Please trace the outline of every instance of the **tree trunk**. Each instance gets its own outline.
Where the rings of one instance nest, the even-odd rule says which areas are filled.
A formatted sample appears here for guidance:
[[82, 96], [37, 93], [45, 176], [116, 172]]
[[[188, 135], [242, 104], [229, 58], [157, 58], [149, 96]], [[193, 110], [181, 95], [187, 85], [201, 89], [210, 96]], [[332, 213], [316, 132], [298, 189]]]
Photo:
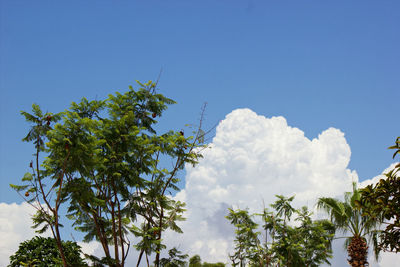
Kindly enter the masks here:
[[369, 266], [367, 259], [368, 253], [368, 247], [366, 242], [364, 238], [357, 236], [352, 237], [352, 238], [347, 250], [349, 255], [350, 259], [348, 259], [349, 264], [353, 267], [362, 267]]
[[68, 265], [65, 256], [64, 251], [62, 247], [62, 244], [60, 235], [59, 230], [57, 219], [56, 217], [56, 223], [55, 227], [56, 237], [55, 236], [57, 246], [62, 260], [63, 264], [64, 267], [68, 267]]

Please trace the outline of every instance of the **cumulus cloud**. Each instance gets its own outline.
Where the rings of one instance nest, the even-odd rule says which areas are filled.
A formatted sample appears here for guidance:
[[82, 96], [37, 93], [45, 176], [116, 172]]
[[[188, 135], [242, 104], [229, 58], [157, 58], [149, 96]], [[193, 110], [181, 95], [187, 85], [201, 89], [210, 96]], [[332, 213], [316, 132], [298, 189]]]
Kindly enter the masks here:
[[288, 196], [296, 195], [296, 206], [305, 205], [312, 206], [317, 198], [321, 196], [335, 196], [342, 195], [344, 190], [349, 190], [353, 180], [358, 180], [356, 172], [347, 169], [350, 158], [351, 152], [343, 133], [339, 129], [330, 128], [324, 131], [315, 139], [309, 140], [300, 129], [289, 126], [284, 117], [277, 117], [267, 118], [259, 115], [248, 109], [239, 109], [232, 112], [218, 125], [215, 137], [210, 145], [210, 149], [205, 150], [204, 157], [196, 167], [187, 166], [186, 184], [184, 189], [176, 197], [186, 201], [188, 210], [187, 221], [182, 225], [186, 236], [182, 242], [193, 253], [197, 253], [211, 261], [226, 261], [231, 248], [233, 236], [233, 229], [224, 217], [227, 213], [227, 208], [233, 205], [242, 208], [248, 207], [251, 212], [260, 211], [264, 201], [267, 205], [275, 200], [275, 195], [280, 194]]
[[[311, 140], [304, 136], [304, 132], [297, 128], [289, 126], [285, 118], [281, 117], [265, 118], [248, 109], [238, 109], [231, 112], [217, 127], [216, 135], [208, 149], [204, 151], [204, 157], [196, 167], [186, 166], [187, 175], [184, 189], [177, 194], [176, 198], [185, 201], [187, 205], [187, 221], [181, 224], [185, 234], [180, 237], [170, 238], [175, 241], [169, 243], [180, 244], [182, 249], [191, 255], [198, 254], [209, 261], [219, 261], [228, 262], [227, 255], [232, 252], [233, 236], [234, 229], [224, 217], [227, 213], [228, 207], [249, 208], [250, 212], [262, 211], [264, 201], [267, 206], [274, 201], [276, 193], [287, 196], [296, 195], [294, 206], [299, 207], [305, 205], [313, 208], [318, 197], [324, 196], [341, 198], [346, 190], [350, 192], [352, 181], [358, 182], [357, 172], [348, 169], [351, 153], [343, 132], [338, 129], [330, 128], [321, 132], [318, 137]], [[336, 246], [342, 249], [341, 245]]]
[[[20, 243], [36, 236], [35, 229], [31, 228], [32, 224], [32, 215], [36, 213], [36, 209], [27, 203], [23, 201], [21, 204], [13, 203], [10, 204], [6, 203], [0, 203], [0, 266], [7, 266], [9, 263], [9, 257], [17, 251]], [[100, 256], [102, 255], [101, 245], [97, 242], [89, 242], [91, 243], [78, 242], [82, 249], [83, 253]], [[52, 237], [51, 232], [49, 230], [40, 236], [48, 237]]]
[[[397, 162], [395, 163], [393, 163], [387, 168], [382, 172], [382, 174], [376, 176], [370, 179], [365, 180], [359, 183], [359, 188], [363, 188], [370, 184], [374, 185], [380, 181], [382, 179], [386, 179], [386, 176], [383, 174], [386, 174], [395, 168], [395, 166], [399, 163]], [[400, 173], [396, 173], [398, 174], [395, 176], [399, 176], [400, 174]]]
[[[0, 203], [0, 266], [7, 266], [9, 263], [9, 257], [17, 251], [20, 243], [32, 238], [36, 235], [35, 230], [31, 228], [32, 222], [31, 216], [37, 211], [32, 206], [25, 202], [20, 204], [14, 203], [9, 204], [7, 203]], [[81, 245], [82, 252], [90, 255], [94, 255], [100, 257], [105, 256], [99, 242], [93, 241], [88, 243], [81, 242], [77, 242], [80, 247]], [[134, 259], [137, 254], [134, 250], [131, 256], [131, 264], [133, 265]], [[51, 232], [48, 231], [40, 236], [52, 237]]]
[[[313, 208], [317, 198], [323, 196], [342, 198], [343, 192], [350, 191], [352, 182], [359, 180], [356, 171], [348, 169], [351, 153], [343, 132], [338, 129], [330, 128], [323, 131], [314, 139], [308, 139], [300, 129], [289, 126], [283, 117], [265, 118], [248, 109], [239, 109], [231, 112], [217, 127], [216, 134], [209, 148], [203, 151], [204, 157], [196, 167], [186, 166], [186, 178], [185, 187], [174, 197], [187, 203], [186, 221], [181, 223], [184, 234], [178, 234], [170, 232], [165, 233], [164, 238], [169, 248], [176, 246], [182, 251], [191, 255], [199, 254], [203, 260], [228, 262], [227, 256], [232, 250], [234, 235], [234, 229], [225, 218], [229, 207], [249, 208], [250, 212], [262, 211], [264, 201], [266, 206], [273, 202], [277, 193], [287, 196], [296, 195], [294, 207], [305, 205]], [[35, 211], [27, 204], [2, 204], [0, 206], [0, 233], [2, 237], [0, 244], [0, 266], [5, 266], [8, 262], [8, 258], [17, 248], [20, 242], [34, 236], [29, 215]], [[334, 253], [331, 266], [346, 266], [346, 253], [340, 241], [334, 241]], [[379, 263], [371, 262], [371, 266], [393, 266], [400, 260], [398, 255], [383, 255]], [[79, 243], [86, 253], [101, 256], [103, 251], [97, 242], [87, 244]], [[127, 265], [135, 265], [138, 252], [131, 248]], [[360, 184], [360, 186], [379, 181], [380, 175]]]
[[87, 242], [89, 243], [79, 241], [79, 242], [76, 243], [81, 247], [82, 255], [83, 259], [84, 258], [84, 254], [97, 256], [98, 257], [103, 257], [104, 255], [101, 245], [99, 242], [95, 241]]
[[[9, 263], [9, 257], [17, 251], [20, 243], [35, 236], [35, 232], [30, 226], [32, 225], [31, 216], [35, 213], [35, 209], [27, 203], [25, 202], [20, 204], [13, 203], [9, 204], [5, 203], [0, 203], [0, 266], [7, 266]], [[49, 233], [48, 233], [43, 236], [49, 236]]]

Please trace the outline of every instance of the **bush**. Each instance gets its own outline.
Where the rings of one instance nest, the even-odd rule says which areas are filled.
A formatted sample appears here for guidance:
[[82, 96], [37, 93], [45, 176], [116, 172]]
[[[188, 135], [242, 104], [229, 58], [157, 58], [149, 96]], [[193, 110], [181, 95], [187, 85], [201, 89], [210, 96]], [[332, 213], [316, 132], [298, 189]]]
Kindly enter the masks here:
[[[10, 262], [9, 267], [17, 267], [21, 266], [38, 267], [62, 266], [62, 261], [54, 238], [47, 238], [36, 236], [29, 240], [20, 243], [18, 251], [14, 255], [10, 256]], [[81, 249], [79, 245], [75, 242], [69, 241], [62, 241], [62, 243], [66, 259], [70, 267], [71, 266], [88, 266], [81, 257]]]

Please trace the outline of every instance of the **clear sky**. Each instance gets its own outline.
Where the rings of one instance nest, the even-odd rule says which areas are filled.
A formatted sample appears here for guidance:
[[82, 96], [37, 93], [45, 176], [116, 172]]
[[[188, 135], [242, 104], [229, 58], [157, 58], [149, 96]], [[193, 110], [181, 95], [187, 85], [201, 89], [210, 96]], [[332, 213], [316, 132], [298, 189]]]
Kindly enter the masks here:
[[321, 132], [331, 127], [341, 130], [352, 152], [348, 168], [357, 172], [360, 180], [369, 179], [379, 174], [392, 163], [392, 151], [387, 149], [400, 134], [399, 114], [400, 82], [400, 1], [339, 0], [331, 1], [309, 0], [296, 1], [218, 0], [191, 1], [187, 0], [107, 1], [42, 1], [0, 0], [0, 36], [0, 203], [22, 202], [19, 196], [9, 188], [8, 183], [17, 183], [28, 169], [34, 147], [21, 141], [29, 127], [20, 114], [21, 110], [29, 111], [32, 103], [37, 103], [45, 110], [52, 112], [63, 111], [72, 102], [84, 97], [101, 99], [116, 91], [124, 91], [136, 81], [156, 80], [161, 69], [160, 92], [178, 102], [162, 118], [161, 126], [178, 130], [185, 124], [197, 122], [202, 104], [207, 101], [206, 126], [210, 127], [222, 120], [233, 110], [245, 107], [265, 117], [284, 116], [289, 126], [300, 128], [308, 139], [317, 138]]

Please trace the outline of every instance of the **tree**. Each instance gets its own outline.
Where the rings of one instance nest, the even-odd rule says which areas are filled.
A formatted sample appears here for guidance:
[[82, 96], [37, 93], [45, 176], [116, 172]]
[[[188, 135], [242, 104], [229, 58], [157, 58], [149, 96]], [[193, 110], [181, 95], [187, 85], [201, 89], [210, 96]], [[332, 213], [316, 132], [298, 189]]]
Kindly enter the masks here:
[[[276, 202], [271, 205], [275, 212], [271, 212], [266, 209], [260, 214], [249, 215], [246, 210], [236, 210], [230, 209], [227, 218], [236, 227], [235, 252], [231, 257], [233, 266], [318, 266], [324, 262], [329, 263], [328, 259], [332, 256], [331, 243], [334, 231], [333, 226], [328, 220], [320, 220], [312, 221], [311, 214], [305, 206], [299, 210], [294, 209], [291, 205], [294, 197], [287, 198], [278, 194]], [[263, 244], [260, 239], [260, 232], [256, 231], [260, 226], [251, 219], [256, 216], [262, 217], [262, 227], [265, 231], [265, 241]], [[294, 219], [300, 222], [300, 226], [291, 226], [292, 215], [298, 216]]]
[[[334, 229], [332, 223], [326, 220], [311, 220], [312, 213], [308, 211], [307, 206], [300, 209], [294, 209], [290, 203], [294, 200], [294, 196], [287, 198], [277, 194], [277, 200], [271, 206], [276, 212], [270, 212], [265, 209], [262, 215], [263, 221], [263, 227], [266, 232], [265, 250], [265, 254], [264, 258], [267, 266], [318, 266], [323, 263], [329, 263], [328, 259], [332, 257], [331, 241], [334, 235]], [[293, 220], [293, 215], [295, 215], [294, 221], [298, 221], [300, 225], [296, 226], [291, 223]], [[272, 241], [267, 241], [268, 235]]]
[[168, 251], [168, 258], [162, 258], [160, 261], [160, 266], [165, 267], [185, 267], [186, 265], [186, 263], [185, 259], [189, 257], [188, 256], [187, 254], [183, 254], [175, 247]]
[[[400, 162], [395, 167], [395, 168], [385, 174], [386, 178], [381, 180], [375, 185], [369, 185], [361, 190], [361, 199], [356, 203], [359, 208], [362, 209], [364, 215], [379, 220], [382, 224], [386, 225], [385, 229], [376, 231], [377, 250], [380, 251], [400, 252], [400, 174]], [[400, 137], [397, 138], [394, 146], [389, 147], [389, 149], [396, 149], [393, 158], [400, 152]]]
[[233, 266], [237, 266], [244, 267], [247, 261], [254, 262], [258, 262], [259, 256], [258, 250], [260, 243], [258, 237], [259, 232], [255, 232], [258, 226], [258, 224], [253, 221], [247, 210], [237, 210], [229, 209], [229, 215], [225, 217], [234, 225], [236, 229], [235, 232], [236, 236], [235, 241], [235, 253], [230, 256]]
[[302, 244], [302, 248], [299, 253], [302, 260], [305, 266], [318, 266], [322, 263], [330, 264], [328, 260], [332, 255], [331, 242], [334, 236], [334, 226], [330, 221], [326, 220], [318, 220], [312, 221], [311, 217], [312, 213], [308, 211], [307, 207], [302, 207], [302, 209], [296, 212], [298, 216], [295, 220], [300, 222], [300, 226], [296, 228], [299, 232], [297, 238]]
[[[134, 90], [131, 86], [125, 94], [116, 93], [103, 100], [88, 101], [85, 97], [78, 103], [73, 102], [70, 108], [57, 115], [47, 113], [41, 116], [39, 106], [33, 105], [36, 117], [23, 113], [27, 119], [45, 127], [49, 126], [45, 120], [50, 116], [50, 121], [61, 120], [52, 128], [48, 128], [28, 138], [40, 144], [40, 151], [46, 152], [46, 156], [41, 165], [37, 156], [36, 175], [27, 174], [22, 180], [28, 184], [13, 187], [17, 190], [31, 192], [39, 204], [38, 196], [42, 196], [49, 209], [39, 207], [35, 223], [56, 229], [55, 240], [62, 240], [58, 233], [58, 211], [61, 204], [65, 204], [68, 209], [67, 217], [72, 220], [76, 229], [85, 233], [84, 242], [96, 239], [102, 246], [105, 256], [101, 259], [91, 256], [92, 261], [113, 266], [124, 266], [129, 249], [133, 245], [140, 251], [139, 263], [144, 254], [147, 260], [151, 254], [155, 253], [155, 265], [160, 267], [160, 253], [165, 247], [162, 242], [162, 233], [167, 229], [182, 233], [176, 222], [183, 219], [184, 204], [169, 197], [172, 191], [178, 191], [179, 171], [183, 169], [185, 164], [196, 164], [201, 155], [200, 150], [205, 134], [201, 129], [201, 121], [194, 137], [185, 137], [183, 131], [169, 131], [159, 135], [155, 128], [157, 120], [174, 101], [156, 92], [156, 83], [150, 82], [144, 84], [138, 82], [140, 89]], [[127, 237], [130, 231], [140, 239], [138, 244], [131, 244]], [[54, 208], [51, 200], [52, 190], [56, 193]], [[48, 182], [47, 186], [42, 182], [45, 178]], [[45, 192], [42, 188], [50, 188]], [[137, 221], [143, 222], [136, 226]]]
[[201, 263], [201, 259], [199, 255], [195, 255], [189, 259], [189, 267], [225, 267], [225, 264], [221, 262], [215, 263], [206, 263], [208, 262]]
[[62, 226], [59, 222], [59, 210], [60, 206], [63, 201], [62, 193], [62, 189], [65, 183], [64, 179], [66, 163], [70, 157], [69, 151], [65, 148], [65, 152], [58, 159], [58, 163], [59, 167], [56, 172], [52, 172], [47, 168], [43, 169], [40, 163], [41, 154], [48, 152], [46, 145], [48, 138], [48, 133], [52, 130], [51, 125], [60, 120], [62, 114], [44, 113], [37, 104], [32, 104], [32, 114], [22, 111], [21, 113], [27, 121], [33, 124], [27, 135], [23, 140], [25, 142], [33, 142], [35, 148], [34, 161], [31, 161], [29, 165], [31, 172], [26, 173], [22, 179], [25, 185], [17, 185], [9, 184], [14, 189], [29, 203], [38, 211], [33, 217], [34, 228], [38, 228], [44, 224], [44, 226], [36, 231], [40, 234], [50, 229], [56, 242], [60, 256], [64, 267], [67, 267], [67, 261], [63, 250], [60, 229]]
[[[328, 213], [332, 222], [337, 230], [350, 234], [350, 236], [346, 238], [347, 251], [350, 258], [348, 260], [349, 264], [354, 267], [364, 266], [368, 266], [367, 256], [368, 254], [368, 245], [367, 238], [370, 238], [379, 225], [379, 221], [374, 218], [363, 215], [363, 211], [356, 208], [356, 201], [359, 201], [361, 196], [356, 184], [357, 183], [353, 183], [353, 192], [345, 192], [345, 199], [343, 202], [333, 198], [319, 198], [317, 206]], [[374, 255], [378, 258], [378, 253]]]
[[[13, 267], [26, 266], [30, 267], [37, 266], [37, 267], [42, 266], [59, 266], [63, 264], [63, 262], [59, 254], [58, 248], [55, 239], [50, 237], [46, 238], [38, 236], [21, 243], [18, 250], [14, 255], [10, 256], [10, 262], [9, 267]], [[77, 242], [68, 241], [64, 242], [63, 240], [62, 244], [66, 259], [69, 266], [88, 266], [80, 256], [81, 252], [80, 246], [75, 243]]]
[[221, 262], [213, 263], [204, 262], [202, 265], [202, 267], [223, 267], [227, 266], [225, 264]]
[[200, 267], [202, 266], [201, 261], [201, 259], [199, 255], [196, 255], [192, 257], [189, 260], [189, 267]]

